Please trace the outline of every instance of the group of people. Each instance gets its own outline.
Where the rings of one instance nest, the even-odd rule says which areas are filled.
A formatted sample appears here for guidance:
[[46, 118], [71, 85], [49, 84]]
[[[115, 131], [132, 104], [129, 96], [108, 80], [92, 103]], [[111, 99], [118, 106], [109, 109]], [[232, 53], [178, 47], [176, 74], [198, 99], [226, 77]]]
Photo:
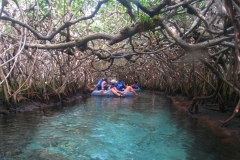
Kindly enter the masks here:
[[106, 90], [110, 91], [114, 94], [120, 97], [126, 96], [124, 94], [124, 92], [132, 92], [135, 96], [139, 96], [138, 95], [134, 89], [133, 87], [139, 87], [138, 83], [137, 82], [136, 80], [135, 83], [131, 86], [126, 85], [124, 82], [125, 81], [119, 80], [121, 81], [117, 81], [114, 79], [112, 79], [109, 85], [107, 78], [102, 78], [98, 81], [97, 88], [99, 91], [100, 89], [103, 94], [104, 90]]

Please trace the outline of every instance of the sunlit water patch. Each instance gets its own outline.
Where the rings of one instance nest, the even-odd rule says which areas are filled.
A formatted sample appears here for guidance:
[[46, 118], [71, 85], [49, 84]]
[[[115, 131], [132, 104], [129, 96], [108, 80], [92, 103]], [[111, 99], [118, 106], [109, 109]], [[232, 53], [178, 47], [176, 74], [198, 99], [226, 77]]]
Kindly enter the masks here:
[[[171, 100], [163, 96], [146, 93], [141, 93], [141, 97], [131, 98], [110, 98], [92, 97], [82, 101], [70, 107], [48, 109], [43, 116], [39, 113], [28, 113], [15, 116], [11, 116], [1, 117], [1, 127], [0, 136], [2, 141], [0, 147], [1, 159], [67, 159], [71, 160], [80, 159], [96, 159], [107, 160], [116, 159], [125, 160], [130, 159], [139, 160], [143, 159], [158, 160], [210, 159], [208, 160], [221, 159], [222, 155], [231, 156], [235, 145], [226, 144], [220, 140], [223, 137], [217, 137], [206, 128], [202, 127], [197, 124], [197, 120], [186, 118], [184, 114], [177, 110], [172, 105]], [[221, 153], [221, 149], [215, 149], [223, 147], [225, 151], [230, 152], [230, 155]], [[235, 157], [229, 157], [234, 159]]]

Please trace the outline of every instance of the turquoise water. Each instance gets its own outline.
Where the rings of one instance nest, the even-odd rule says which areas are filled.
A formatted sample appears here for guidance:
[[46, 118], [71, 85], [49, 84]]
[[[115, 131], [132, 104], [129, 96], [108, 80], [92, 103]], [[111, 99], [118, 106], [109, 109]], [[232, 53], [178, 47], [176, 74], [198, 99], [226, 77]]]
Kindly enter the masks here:
[[44, 114], [39, 111], [11, 116], [0, 117], [0, 159], [8, 160], [17, 159], [26, 159], [77, 160], [167, 160], [212, 160], [239, 159], [240, 155], [240, 143], [226, 136], [217, 135], [203, 125], [199, 125], [197, 119], [186, 117], [185, 113], [176, 109], [172, 104], [171, 100], [162, 95], [157, 95], [147, 92], [142, 92], [140, 97], [134, 98], [110, 98], [92, 97], [58, 109], [58, 107], [46, 110]]

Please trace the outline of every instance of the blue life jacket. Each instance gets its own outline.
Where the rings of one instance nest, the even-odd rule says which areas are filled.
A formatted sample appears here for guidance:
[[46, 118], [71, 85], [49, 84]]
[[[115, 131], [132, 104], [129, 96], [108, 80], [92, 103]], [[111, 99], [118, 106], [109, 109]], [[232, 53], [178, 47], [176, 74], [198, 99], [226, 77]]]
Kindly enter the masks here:
[[122, 91], [125, 87], [124, 82], [122, 81], [118, 81], [120, 82], [116, 83], [116, 86], [117, 90]]
[[[97, 86], [98, 90], [101, 90], [102, 88], [102, 82], [104, 81], [102, 77], [98, 82]], [[104, 90], [108, 90], [108, 84], [107, 82], [104, 86]]]
[[112, 84], [111, 83], [110, 88], [116, 87], [116, 84]]
[[103, 81], [103, 78], [99, 79], [99, 80], [97, 84], [98, 91], [99, 90], [101, 90], [101, 85]]
[[134, 83], [136, 84], [133, 85], [133, 89], [138, 89], [139, 88], [139, 84]]
[[108, 84], [107, 82], [104, 86], [104, 90], [108, 90]]

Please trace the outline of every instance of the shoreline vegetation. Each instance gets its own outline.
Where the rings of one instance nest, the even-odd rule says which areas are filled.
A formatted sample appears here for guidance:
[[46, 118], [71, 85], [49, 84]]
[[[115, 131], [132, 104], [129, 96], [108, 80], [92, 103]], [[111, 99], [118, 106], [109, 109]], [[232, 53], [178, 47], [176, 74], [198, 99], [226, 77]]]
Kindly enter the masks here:
[[[185, 112], [186, 112], [186, 116], [192, 117], [193, 118], [197, 118], [199, 122], [200, 123], [210, 128], [214, 133], [219, 134], [224, 134], [234, 138], [237, 138], [240, 142], [240, 127], [239, 120], [240, 116], [236, 116], [232, 121], [223, 127], [221, 127], [225, 120], [231, 116], [232, 111], [231, 107], [223, 113], [214, 108], [206, 108], [203, 106], [199, 106], [199, 111], [197, 114], [189, 115], [187, 113], [189, 107], [192, 101], [187, 99], [189, 98], [179, 95], [174, 96], [170, 96], [166, 95], [171, 99], [173, 103], [176, 108]], [[40, 112], [44, 114], [45, 110], [51, 107], [59, 106], [68, 104], [74, 102], [76, 102], [84, 98], [90, 98], [90, 93], [86, 94], [78, 93], [80, 94], [73, 95], [66, 98], [62, 101], [62, 105], [60, 102], [55, 102], [57, 103], [52, 102], [48, 103], [48, 104], [40, 102], [23, 102], [19, 104], [19, 107], [14, 111], [15, 112], [6, 110], [2, 104], [0, 104], [0, 116], [20, 114], [24, 112], [29, 112], [33, 111], [40, 110]], [[156, 94], [165, 94], [162, 92], [154, 91], [150, 91]]]
[[65, 105], [75, 101], [79, 100], [83, 98], [90, 97], [90, 94], [75, 94], [77, 95], [72, 95], [64, 98], [62, 101], [62, 103], [60, 102], [56, 102], [50, 101], [47, 103], [42, 102], [38, 101], [26, 101], [19, 103], [17, 108], [9, 110], [5, 109], [3, 105], [0, 104], [0, 116], [8, 115], [12, 115], [19, 114], [25, 112], [39, 110], [42, 112], [44, 112], [45, 109], [52, 107]]

